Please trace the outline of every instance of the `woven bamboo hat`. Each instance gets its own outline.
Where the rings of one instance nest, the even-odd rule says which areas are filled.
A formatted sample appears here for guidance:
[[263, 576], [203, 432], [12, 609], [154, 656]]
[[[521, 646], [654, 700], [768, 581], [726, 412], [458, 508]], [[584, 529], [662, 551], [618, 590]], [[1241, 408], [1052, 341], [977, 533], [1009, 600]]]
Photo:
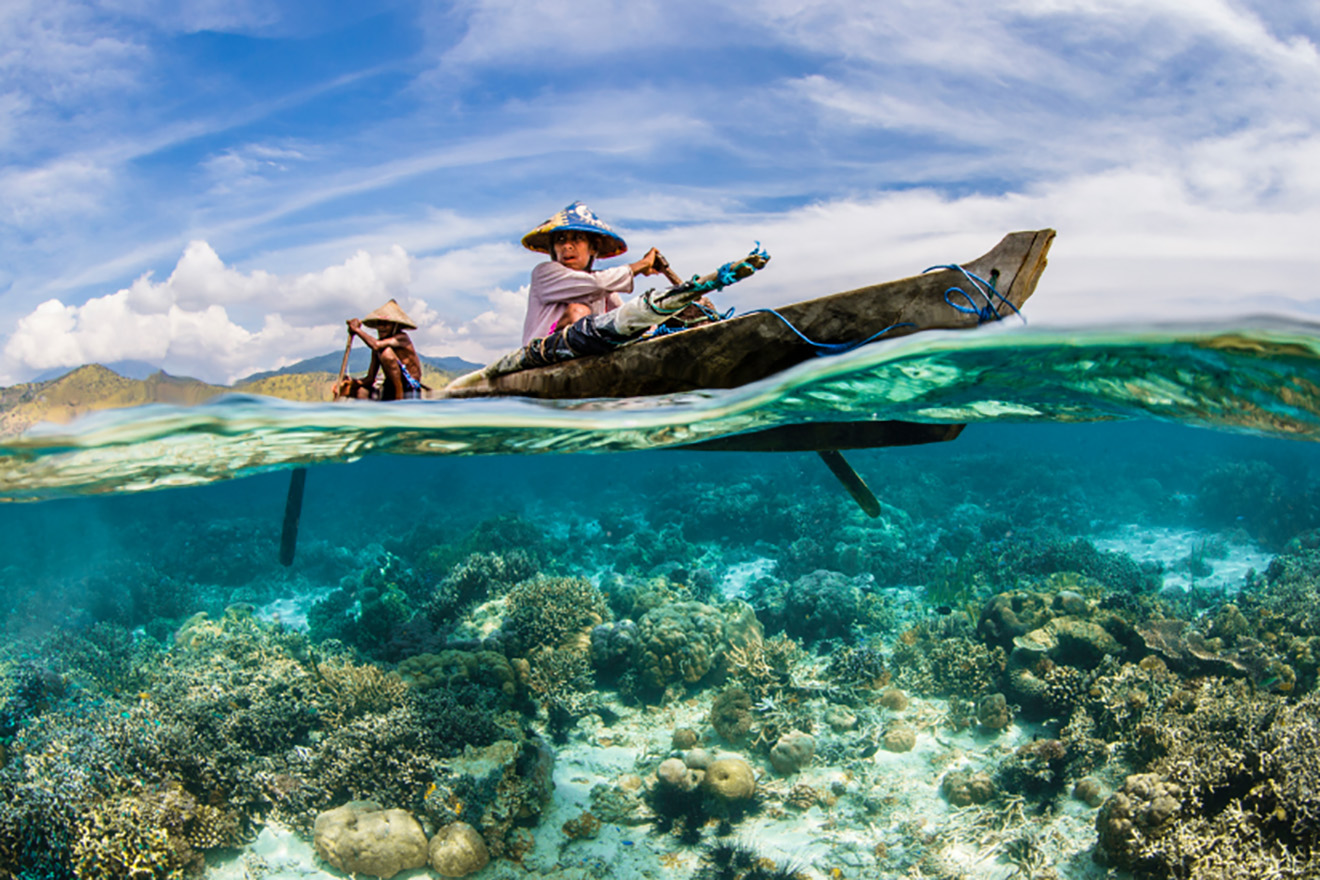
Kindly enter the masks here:
[[551, 253], [551, 239], [554, 232], [574, 230], [595, 234], [599, 241], [597, 257], [604, 259], [626, 253], [627, 246], [623, 238], [601, 220], [583, 202], [577, 201], [555, 214], [522, 237], [521, 244], [530, 250], [547, 254]]
[[387, 303], [372, 312], [362, 319], [363, 325], [376, 329], [382, 324], [391, 323], [410, 329], [417, 329], [417, 325], [407, 316], [394, 299], [390, 299]]

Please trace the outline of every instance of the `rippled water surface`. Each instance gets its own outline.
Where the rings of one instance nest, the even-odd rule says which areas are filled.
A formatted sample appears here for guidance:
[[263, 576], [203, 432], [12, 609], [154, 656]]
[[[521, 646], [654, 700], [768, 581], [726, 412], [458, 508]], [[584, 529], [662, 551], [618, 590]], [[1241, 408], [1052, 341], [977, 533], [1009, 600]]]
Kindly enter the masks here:
[[395, 404], [302, 404], [234, 395], [195, 407], [151, 406], [92, 415], [67, 426], [43, 426], [0, 443], [0, 486], [8, 499], [37, 499], [73, 493], [132, 491], [203, 483], [301, 464], [352, 461], [371, 454], [472, 455], [637, 451], [663, 449], [790, 424], [826, 421], [901, 420], [926, 423], [1083, 422], [1116, 419], [1149, 419], [1270, 436], [1314, 439], [1320, 426], [1320, 327], [1260, 320], [1226, 324], [1066, 331], [1019, 328], [923, 334], [871, 345], [844, 355], [811, 361], [750, 386], [655, 398], [560, 401], [509, 399], [410, 402]]

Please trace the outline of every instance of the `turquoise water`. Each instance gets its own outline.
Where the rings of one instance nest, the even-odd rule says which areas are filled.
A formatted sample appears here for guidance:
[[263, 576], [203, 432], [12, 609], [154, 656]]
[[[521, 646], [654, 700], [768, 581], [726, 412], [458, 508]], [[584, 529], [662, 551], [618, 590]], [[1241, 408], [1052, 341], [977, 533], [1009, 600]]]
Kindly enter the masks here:
[[744, 388], [641, 399], [568, 401], [514, 399], [411, 402], [389, 405], [313, 405], [234, 395], [197, 407], [154, 406], [92, 415], [68, 427], [42, 426], [23, 437], [0, 442], [0, 491], [11, 500], [39, 499], [73, 493], [127, 492], [198, 484], [302, 464], [352, 461], [373, 454], [466, 455], [614, 452], [663, 449], [780, 426], [817, 421], [903, 420], [928, 423], [1083, 422], [1116, 419], [1149, 419], [1270, 436], [1313, 439], [1320, 424], [1320, 328], [1259, 321], [1249, 324], [1075, 330], [1020, 330], [926, 333], [810, 362]]
[[[446, 401], [317, 407], [235, 396], [197, 407], [112, 412], [2, 441], [0, 495], [0, 521], [9, 549], [0, 565], [0, 873], [29, 877], [129, 877], [122, 852], [153, 850], [160, 878], [200, 870], [237, 878], [278, 826], [308, 841], [315, 815], [358, 798], [408, 810], [431, 831], [462, 818], [477, 826], [494, 857], [484, 876], [667, 876], [761, 877], [720, 864], [720, 840], [748, 847], [809, 877], [1106, 876], [1167, 876], [1176, 861], [1210, 877], [1217, 858], [1264, 876], [1313, 877], [1320, 848], [1320, 703], [1320, 445], [1320, 328], [1260, 320], [1201, 326], [925, 334], [806, 364], [751, 387], [644, 401]], [[876, 419], [969, 425], [955, 442], [846, 453], [881, 501], [880, 517], [865, 517], [813, 454], [683, 451], [687, 443], [790, 424]], [[744, 805], [703, 787], [666, 799], [655, 772], [684, 726], [708, 749], [752, 765], [761, 795]], [[458, 757], [511, 741], [520, 775], [535, 777], [541, 754], [555, 754], [554, 791], [477, 785]], [[309, 468], [295, 561], [277, 561], [290, 467]], [[798, 768], [777, 770], [772, 748], [792, 729], [814, 737], [814, 757]], [[266, 876], [296, 876], [316, 860], [298, 849], [264, 851]], [[1175, 807], [1172, 817], [1121, 836], [1122, 819], [1154, 805], [1156, 784]], [[418, 663], [457, 651], [471, 669], [423, 687]], [[960, 772], [985, 774], [989, 799], [962, 802]], [[592, 835], [564, 829], [589, 811], [602, 826]], [[772, 659], [764, 670], [744, 662], [750, 650]], [[382, 673], [411, 683], [364, 684]], [[912, 751], [890, 751], [910, 731]]]

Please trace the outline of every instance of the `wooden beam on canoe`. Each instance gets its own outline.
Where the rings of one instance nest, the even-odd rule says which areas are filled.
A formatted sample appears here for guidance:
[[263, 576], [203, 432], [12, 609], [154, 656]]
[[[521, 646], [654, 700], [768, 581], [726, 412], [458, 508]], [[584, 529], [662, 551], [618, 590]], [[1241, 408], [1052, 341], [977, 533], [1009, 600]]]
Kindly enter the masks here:
[[789, 452], [822, 451], [918, 445], [950, 441], [958, 437], [966, 425], [917, 423], [894, 420], [852, 422], [817, 422], [787, 425], [707, 440], [678, 447], [685, 450], [748, 452]]
[[855, 470], [838, 450], [820, 450], [817, 454], [866, 514], [872, 518], [878, 517], [881, 512], [880, 502]]
[[295, 557], [299, 525], [307, 472], [306, 468], [295, 468], [292, 473], [285, 506], [280, 547], [280, 563], [286, 567], [291, 565]]

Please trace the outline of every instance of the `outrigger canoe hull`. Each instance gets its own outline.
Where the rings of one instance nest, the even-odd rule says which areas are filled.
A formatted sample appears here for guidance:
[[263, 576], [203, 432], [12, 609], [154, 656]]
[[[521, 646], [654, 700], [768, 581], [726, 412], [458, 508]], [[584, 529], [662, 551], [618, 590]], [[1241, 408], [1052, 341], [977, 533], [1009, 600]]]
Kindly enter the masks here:
[[[664, 395], [704, 389], [738, 387], [769, 376], [816, 356], [816, 350], [773, 314], [757, 312], [622, 346], [616, 351], [489, 378], [444, 396], [465, 397], [520, 396], [549, 399], [613, 398]], [[953, 269], [940, 270], [796, 303], [775, 310], [807, 337], [820, 343], [843, 344], [865, 339], [890, 327], [886, 340], [926, 330], [975, 329], [981, 322], [977, 316], [951, 308], [944, 295], [953, 286], [969, 288], [966, 277]], [[964, 426], [877, 421], [793, 425], [708, 441], [688, 447], [745, 451], [829, 450], [920, 444], [954, 439]], [[1019, 310], [1035, 290], [1055, 234], [1053, 229], [1010, 233], [985, 255], [962, 265], [968, 272], [992, 282], [1002, 297]], [[1000, 302], [999, 313], [1005, 316], [1013, 311]]]

